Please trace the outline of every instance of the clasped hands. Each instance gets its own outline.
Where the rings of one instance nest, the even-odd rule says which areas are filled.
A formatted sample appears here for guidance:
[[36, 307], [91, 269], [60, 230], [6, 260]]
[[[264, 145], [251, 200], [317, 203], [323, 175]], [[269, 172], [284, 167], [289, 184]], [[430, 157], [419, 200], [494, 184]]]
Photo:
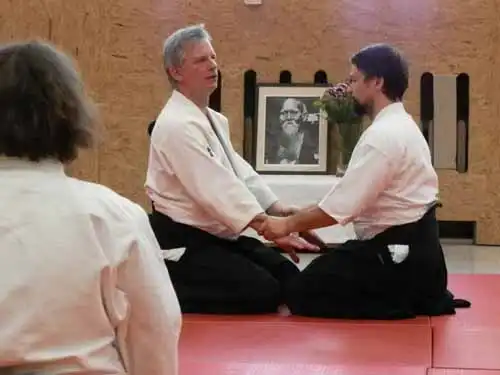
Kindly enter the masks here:
[[267, 216], [265, 218], [257, 229], [258, 234], [262, 236], [266, 239], [273, 242], [288, 253], [293, 261], [298, 263], [299, 259], [295, 250], [318, 251], [326, 245], [317, 235], [310, 231], [295, 233], [291, 225], [292, 215], [299, 211], [297, 208], [291, 207], [284, 207], [277, 211], [272, 212], [277, 216]]
[[278, 217], [268, 216], [265, 221], [263, 221], [261, 225], [258, 229], [258, 233], [266, 239], [272, 241], [285, 237], [293, 233], [293, 229], [290, 228], [289, 221], [290, 219], [286, 217]]

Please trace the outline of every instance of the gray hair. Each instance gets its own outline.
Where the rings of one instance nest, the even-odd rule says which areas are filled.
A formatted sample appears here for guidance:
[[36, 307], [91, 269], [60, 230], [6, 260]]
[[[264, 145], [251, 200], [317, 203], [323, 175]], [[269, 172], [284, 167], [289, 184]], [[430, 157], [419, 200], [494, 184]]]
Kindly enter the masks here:
[[[171, 67], [177, 67], [182, 64], [184, 57], [184, 49], [186, 44], [193, 42], [210, 41], [212, 40], [211, 36], [205, 28], [205, 24], [198, 24], [182, 28], [177, 30], [173, 33], [165, 40], [163, 48], [163, 61], [165, 70]], [[169, 80], [174, 83], [172, 79], [169, 74]]]

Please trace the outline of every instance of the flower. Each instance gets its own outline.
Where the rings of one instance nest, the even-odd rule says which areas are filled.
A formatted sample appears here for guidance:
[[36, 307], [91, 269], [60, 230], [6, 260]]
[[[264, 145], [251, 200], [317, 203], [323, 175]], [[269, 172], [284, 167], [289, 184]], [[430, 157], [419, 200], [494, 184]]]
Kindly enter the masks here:
[[345, 98], [348, 94], [348, 87], [347, 83], [341, 82], [335, 85], [331, 86], [325, 90], [322, 99], [327, 99], [332, 98], [337, 99], [341, 99]]
[[362, 121], [362, 116], [359, 116], [354, 110], [354, 101], [351, 94], [348, 91], [349, 85], [344, 82], [340, 82], [328, 87], [324, 92], [320, 100], [316, 101], [315, 105], [321, 109], [329, 122], [340, 124], [360, 124]]

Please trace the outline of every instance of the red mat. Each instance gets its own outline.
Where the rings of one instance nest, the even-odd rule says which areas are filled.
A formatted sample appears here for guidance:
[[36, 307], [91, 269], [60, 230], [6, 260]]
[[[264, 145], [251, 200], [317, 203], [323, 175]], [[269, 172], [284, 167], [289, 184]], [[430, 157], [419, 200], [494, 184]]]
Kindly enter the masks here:
[[236, 322], [249, 321], [257, 323], [259, 322], [272, 323], [316, 323], [348, 325], [363, 325], [367, 324], [372, 325], [381, 325], [385, 326], [394, 324], [401, 325], [416, 325], [430, 327], [430, 317], [417, 317], [413, 319], [408, 319], [391, 322], [379, 320], [358, 320], [336, 319], [328, 319], [312, 318], [296, 316], [284, 316], [277, 314], [243, 315], [215, 315], [193, 314], [184, 314], [184, 321], [197, 321], [216, 322], [227, 321]]
[[500, 370], [488, 370], [468, 369], [429, 369], [427, 373], [427, 375], [500, 375]]
[[185, 314], [180, 344], [180, 375], [375, 375], [390, 374], [413, 375], [500, 375], [500, 280], [500, 275], [450, 275], [450, 290], [459, 298], [465, 298], [472, 302], [471, 309], [458, 309], [456, 316], [430, 318], [422, 317], [410, 320], [394, 321], [359, 321], [305, 318], [301, 317], [273, 315], [230, 316]]
[[433, 367], [446, 368], [473, 369], [500, 369], [500, 275], [450, 275], [449, 288], [459, 298], [464, 298], [470, 300], [472, 304], [471, 308], [458, 310], [456, 316], [451, 316], [431, 318], [431, 322], [433, 329]]
[[244, 363], [228, 362], [224, 363], [183, 361], [179, 369], [179, 375], [393, 375], [426, 375], [426, 367], [411, 367], [403, 366], [399, 367], [383, 366], [359, 366], [353, 365], [349, 366], [335, 365], [289, 364], [261, 363]]
[[481, 329], [475, 330], [471, 329], [457, 330], [445, 328], [443, 329], [435, 329], [433, 343], [433, 367], [459, 368], [466, 369], [500, 369], [500, 329]]
[[284, 322], [225, 321], [205, 321], [185, 320], [180, 342], [180, 352], [182, 360], [191, 360], [220, 363], [236, 362], [286, 364], [303, 364], [331, 366], [333, 364], [365, 366], [413, 366], [427, 368], [431, 363], [431, 331], [429, 327], [417, 325], [390, 324], [384, 325], [361, 325]]
[[463, 298], [471, 301], [473, 307], [465, 309], [459, 309], [457, 314], [453, 316], [449, 316], [435, 317], [431, 318], [431, 324], [436, 327], [449, 326], [453, 326], [453, 329], [466, 328], [495, 327], [500, 328], [500, 275], [472, 274], [474, 275], [451, 274], [449, 277], [449, 288], [457, 298]]

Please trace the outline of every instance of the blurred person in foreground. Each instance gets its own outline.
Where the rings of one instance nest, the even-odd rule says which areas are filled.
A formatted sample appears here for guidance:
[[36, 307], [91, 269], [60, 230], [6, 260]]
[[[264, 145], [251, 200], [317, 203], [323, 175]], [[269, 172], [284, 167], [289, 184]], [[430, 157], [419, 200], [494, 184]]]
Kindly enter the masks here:
[[103, 186], [67, 177], [64, 167], [77, 157], [78, 149], [89, 148], [95, 139], [94, 125], [97, 117], [92, 101], [86, 96], [82, 82], [70, 58], [51, 45], [37, 41], [0, 46], [0, 355], [0, 369], [13, 374], [30, 372], [53, 374], [90, 373], [94, 374], [177, 375], [178, 341], [181, 325], [180, 307], [167, 271], [162, 262], [160, 248], [151, 229], [147, 215], [141, 207]]

